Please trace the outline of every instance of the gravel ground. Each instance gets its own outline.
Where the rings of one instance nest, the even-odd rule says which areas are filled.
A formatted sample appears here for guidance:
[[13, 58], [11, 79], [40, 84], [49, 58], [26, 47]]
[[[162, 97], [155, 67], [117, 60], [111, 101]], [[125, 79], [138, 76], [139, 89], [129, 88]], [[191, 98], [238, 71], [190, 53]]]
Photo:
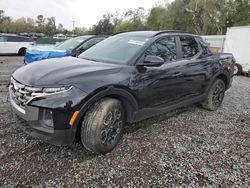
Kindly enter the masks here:
[[20, 130], [16, 128], [10, 112], [10, 107], [6, 100], [7, 90], [6, 86], [8, 78], [14, 70], [22, 65], [22, 57], [1, 56], [0, 61], [0, 140], [0, 187], [108, 187], [178, 187], [182, 186], [195, 187], [250, 187], [250, 78], [244, 77], [235, 77], [231, 89], [227, 91], [223, 105], [220, 109], [215, 112], [206, 111], [194, 105], [179, 109], [166, 114], [145, 120], [129, 126], [120, 144], [109, 154], [98, 156], [88, 153], [78, 142], [69, 147], [59, 147], [47, 144], [28, 136]]

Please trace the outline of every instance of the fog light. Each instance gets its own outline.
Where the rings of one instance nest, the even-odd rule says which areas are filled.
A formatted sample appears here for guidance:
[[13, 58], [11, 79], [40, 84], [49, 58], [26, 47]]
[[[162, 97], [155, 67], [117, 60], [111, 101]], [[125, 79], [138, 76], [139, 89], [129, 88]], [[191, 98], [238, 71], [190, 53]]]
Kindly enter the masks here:
[[51, 110], [44, 109], [42, 112], [41, 121], [42, 124], [50, 128], [53, 128], [54, 127], [53, 120], [53, 114]]

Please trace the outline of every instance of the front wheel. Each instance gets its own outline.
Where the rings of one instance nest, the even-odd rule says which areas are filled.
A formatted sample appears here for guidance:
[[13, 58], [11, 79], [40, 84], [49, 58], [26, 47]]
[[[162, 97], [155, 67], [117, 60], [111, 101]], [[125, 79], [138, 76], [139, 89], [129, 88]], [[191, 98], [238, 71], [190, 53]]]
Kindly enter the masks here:
[[225, 93], [225, 83], [220, 79], [216, 79], [214, 83], [212, 85], [209, 90], [209, 92], [205, 101], [201, 103], [202, 107], [211, 111], [217, 110], [221, 105], [223, 101]]
[[112, 150], [118, 143], [122, 135], [123, 130], [124, 126], [125, 116], [124, 110], [120, 101], [116, 99], [110, 98], [104, 98], [94, 104], [87, 112], [83, 120], [81, 127], [81, 140], [86, 149], [90, 150], [92, 152], [97, 154], [106, 153]]

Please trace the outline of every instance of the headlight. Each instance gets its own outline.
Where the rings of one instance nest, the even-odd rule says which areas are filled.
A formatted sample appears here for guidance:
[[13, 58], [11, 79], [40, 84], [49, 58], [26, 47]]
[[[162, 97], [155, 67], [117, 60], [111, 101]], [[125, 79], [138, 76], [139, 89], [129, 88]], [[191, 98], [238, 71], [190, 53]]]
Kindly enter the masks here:
[[58, 93], [63, 92], [69, 91], [72, 87], [73, 86], [65, 86], [61, 87], [45, 88], [40, 88], [40, 91], [36, 91], [37, 88], [32, 88], [32, 91], [35, 91], [30, 95], [33, 97], [41, 97], [49, 95]]
[[54, 93], [59, 92], [66, 91], [71, 89], [71, 86], [62, 86], [64, 87], [59, 87], [47, 88], [43, 88], [43, 92], [46, 93]]

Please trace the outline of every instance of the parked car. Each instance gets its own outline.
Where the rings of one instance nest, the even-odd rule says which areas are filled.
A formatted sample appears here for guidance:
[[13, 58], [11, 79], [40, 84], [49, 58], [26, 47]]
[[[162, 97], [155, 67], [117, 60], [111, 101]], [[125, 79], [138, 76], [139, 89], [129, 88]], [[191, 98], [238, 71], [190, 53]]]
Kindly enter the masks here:
[[29, 37], [18, 36], [14, 35], [1, 35], [0, 33], [0, 54], [17, 54], [22, 56], [25, 55], [26, 51], [26, 49], [31, 47], [35, 44], [34, 43]]
[[101, 41], [105, 39], [108, 36], [99, 36], [88, 35], [84, 36], [81, 36], [70, 39], [69, 39], [58, 44], [53, 47], [46, 48], [42, 47], [35, 47], [31, 49], [28, 49], [25, 58], [25, 63], [28, 64], [32, 62], [44, 59], [59, 57], [68, 56], [72, 56], [76, 57], [77, 56], [89, 48]]
[[70, 57], [50, 59], [25, 66], [14, 72], [9, 85], [10, 100], [18, 125], [31, 135], [57, 145], [67, 145], [72, 143], [78, 134], [80, 136], [82, 144], [89, 150], [97, 154], [109, 152], [116, 146], [122, 135], [124, 124], [134, 122], [184, 106], [199, 102], [207, 110], [216, 110], [221, 106], [226, 90], [230, 88], [233, 79], [234, 61], [232, 54], [220, 54], [212, 55], [202, 38], [196, 35], [183, 32], [171, 31], [144, 31], [122, 33], [110, 37], [84, 52], [78, 58]]
[[53, 38], [58, 39], [66, 39], [67, 38], [66, 35], [62, 34], [57, 34], [53, 36]]

